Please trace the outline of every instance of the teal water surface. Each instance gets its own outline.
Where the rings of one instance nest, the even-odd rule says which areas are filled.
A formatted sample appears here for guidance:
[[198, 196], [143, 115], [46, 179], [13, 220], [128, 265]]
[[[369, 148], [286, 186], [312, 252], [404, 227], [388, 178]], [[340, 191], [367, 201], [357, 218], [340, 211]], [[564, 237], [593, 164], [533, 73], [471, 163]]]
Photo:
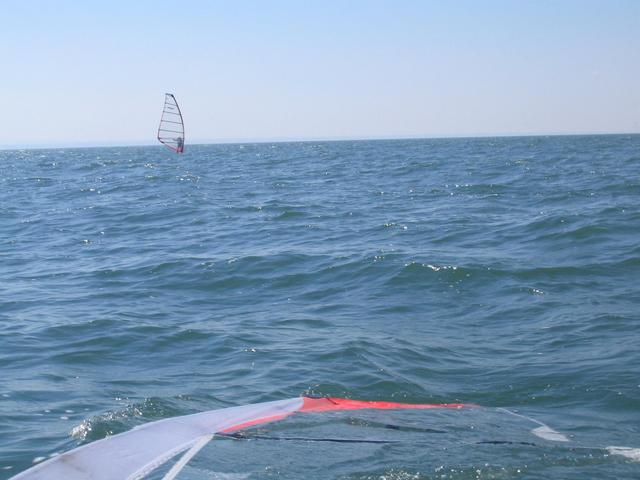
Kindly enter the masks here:
[[[469, 446], [465, 434], [447, 434], [425, 449], [421, 435], [399, 448], [352, 444], [333, 454], [322, 453], [326, 444], [221, 441], [219, 449], [243, 451], [237, 455], [211, 456], [183, 478], [278, 478], [420, 479], [425, 478], [640, 478], [640, 464], [597, 448], [612, 445], [640, 447], [640, 136], [636, 135], [283, 143], [189, 146], [181, 157], [159, 147], [138, 147], [0, 151], [0, 478], [6, 479], [46, 457], [149, 421], [198, 411], [307, 394], [412, 402], [467, 402], [516, 410], [550, 425], [587, 449], [506, 443]], [[501, 440], [512, 425], [508, 419], [487, 429], [485, 440]], [[341, 435], [344, 422], [325, 434]], [[428, 426], [438, 428], [451, 421], [443, 419]]]

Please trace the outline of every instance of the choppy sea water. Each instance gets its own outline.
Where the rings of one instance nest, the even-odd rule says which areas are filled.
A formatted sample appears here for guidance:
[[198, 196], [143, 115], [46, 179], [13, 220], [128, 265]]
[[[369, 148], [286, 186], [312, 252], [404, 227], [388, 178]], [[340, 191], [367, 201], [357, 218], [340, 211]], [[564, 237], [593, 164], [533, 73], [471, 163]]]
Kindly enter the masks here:
[[[218, 441], [182, 478], [304, 478], [395, 479], [450, 478], [640, 478], [640, 464], [597, 448], [612, 445], [640, 447], [640, 135], [212, 145], [189, 146], [181, 157], [157, 147], [0, 151], [0, 478], [7, 479], [43, 458], [153, 420], [205, 410], [306, 394], [410, 402], [470, 402], [489, 407], [504, 407], [535, 418], [568, 435], [579, 448], [510, 442], [517, 417], [469, 421], [467, 425], [492, 443], [474, 444], [469, 433], [452, 427], [452, 420], [424, 414], [410, 423], [450, 432], [435, 439], [417, 429], [401, 443], [332, 445], [299, 441]], [[309, 426], [325, 435], [342, 436], [360, 420], [352, 417]], [[304, 435], [307, 425], [296, 419], [296, 436]], [[379, 435], [368, 416], [366, 435]]]

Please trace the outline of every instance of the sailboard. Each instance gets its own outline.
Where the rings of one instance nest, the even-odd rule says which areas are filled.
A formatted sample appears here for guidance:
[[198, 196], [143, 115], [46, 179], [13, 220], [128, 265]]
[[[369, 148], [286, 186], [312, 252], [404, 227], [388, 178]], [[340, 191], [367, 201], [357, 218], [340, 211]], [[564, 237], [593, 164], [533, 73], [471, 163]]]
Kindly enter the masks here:
[[[431, 417], [441, 413], [458, 411], [470, 413], [488, 411], [485, 407], [462, 403], [440, 404], [417, 404], [375, 401], [365, 401], [331, 397], [300, 397], [290, 399], [226, 408], [160, 420], [140, 425], [128, 431], [92, 442], [55, 456], [16, 475], [12, 480], [107, 480], [116, 479], [139, 480], [147, 477], [172, 459], [181, 456], [163, 476], [162, 480], [173, 480], [192, 458], [216, 436], [220, 438], [318, 442], [342, 442], [339, 444], [378, 444], [397, 443], [392, 441], [364, 439], [308, 438], [256, 435], [248, 437], [239, 432], [269, 423], [281, 421], [298, 414], [324, 415], [328, 412], [370, 411], [383, 410], [429, 411]], [[529, 433], [548, 442], [570, 443], [569, 438], [538, 420], [502, 408], [492, 409], [495, 414], [504, 413], [529, 423]], [[640, 462], [640, 449], [624, 447], [584, 447], [590, 452], [599, 451]], [[467, 441], [465, 447], [474, 446], [514, 444], [519, 446], [536, 447], [532, 441], [512, 441], [490, 440], [480, 437], [476, 442]], [[435, 432], [439, 435], [446, 435], [442, 430], [419, 428], [414, 425], [407, 429], [416, 432]], [[386, 425], [392, 433], [402, 428], [397, 425]], [[472, 432], [477, 429], [473, 426], [465, 432]], [[464, 434], [462, 430], [453, 434]]]
[[185, 136], [183, 118], [179, 107], [174, 95], [170, 93], [166, 93], [160, 123], [158, 128], [157, 137], [158, 141], [170, 149], [177, 153], [183, 153]]

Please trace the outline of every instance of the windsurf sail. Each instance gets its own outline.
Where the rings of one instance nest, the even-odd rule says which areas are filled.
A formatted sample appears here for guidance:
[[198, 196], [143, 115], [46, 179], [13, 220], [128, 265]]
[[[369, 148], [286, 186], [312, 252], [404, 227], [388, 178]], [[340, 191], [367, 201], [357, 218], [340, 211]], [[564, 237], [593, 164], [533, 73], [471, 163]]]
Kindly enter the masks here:
[[177, 153], [182, 153], [184, 150], [184, 142], [185, 138], [183, 117], [174, 95], [166, 92], [163, 110], [157, 134], [158, 141]]
[[184, 465], [217, 433], [229, 433], [252, 426], [280, 420], [295, 413], [312, 413], [343, 410], [382, 409], [439, 409], [443, 408], [454, 409], [465, 408], [465, 404], [413, 404], [386, 402], [373, 402], [334, 398], [320, 398], [300, 397], [291, 399], [220, 409], [184, 416], [170, 418], [145, 424], [123, 433], [90, 443], [49, 459], [15, 476], [12, 480], [108, 480], [119, 479], [136, 480], [144, 478], [157, 468], [183, 452], [183, 456], [164, 477], [164, 480], [172, 480]]
[[[417, 404], [354, 400], [334, 397], [326, 398], [300, 397], [290, 399], [226, 408], [166, 419], [141, 425], [123, 433], [98, 440], [53, 457], [15, 476], [12, 480], [53, 480], [118, 479], [137, 480], [145, 478], [177, 456], [182, 455], [164, 475], [162, 480], [173, 480], [194, 456], [216, 435], [223, 438], [243, 439], [318, 442], [348, 444], [371, 444], [398, 443], [392, 439], [348, 438], [269, 435], [260, 434], [246, 437], [238, 432], [245, 429], [285, 419], [295, 414], [322, 415], [326, 412], [364, 411], [385, 410], [429, 411], [432, 417], [456, 410], [469, 413], [487, 411], [510, 414], [528, 423], [530, 433], [549, 442], [570, 442], [566, 436], [543, 423], [529, 417], [500, 408], [488, 409], [472, 404], [457, 403], [447, 404]], [[511, 444], [535, 448], [537, 443], [527, 440], [504, 440], [481, 437], [472, 442], [467, 441], [466, 448], [470, 445], [498, 445]], [[404, 428], [417, 434], [427, 433], [448, 434], [444, 430], [427, 428], [414, 424], [405, 427], [398, 425], [385, 425], [391, 432], [400, 431]], [[626, 457], [632, 461], [640, 459], [640, 450], [624, 447], [605, 447], [608, 454]], [[452, 433], [458, 435], [477, 430], [473, 426]], [[604, 447], [587, 447], [590, 451], [597, 450], [605, 451]], [[302, 434], [308, 430], [298, 421]], [[450, 420], [446, 422], [451, 429], [452, 424]], [[530, 429], [532, 422], [536, 428]]]

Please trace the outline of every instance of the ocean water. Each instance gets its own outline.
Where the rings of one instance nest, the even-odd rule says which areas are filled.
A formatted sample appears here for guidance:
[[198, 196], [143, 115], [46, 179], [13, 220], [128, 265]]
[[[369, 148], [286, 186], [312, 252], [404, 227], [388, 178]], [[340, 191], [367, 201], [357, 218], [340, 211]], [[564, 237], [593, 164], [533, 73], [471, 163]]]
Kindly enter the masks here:
[[[411, 402], [471, 402], [493, 409], [501, 407], [535, 418], [568, 436], [572, 442], [552, 445], [515, 435], [520, 417], [493, 414], [463, 422], [426, 413], [407, 419], [401, 411], [394, 420], [450, 432], [439, 436], [417, 429], [398, 444], [332, 444], [316, 442], [220, 439], [181, 478], [475, 479], [480, 478], [640, 478], [640, 463], [606, 452], [606, 445], [640, 447], [640, 135], [189, 145], [181, 157], [159, 147], [98, 148], [0, 151], [0, 478], [7, 479], [42, 459], [152, 420], [228, 406], [294, 397], [302, 394]], [[339, 438], [359, 426], [367, 437], [379, 435], [374, 413], [362, 420], [354, 416], [294, 421], [296, 437], [314, 432]]]

